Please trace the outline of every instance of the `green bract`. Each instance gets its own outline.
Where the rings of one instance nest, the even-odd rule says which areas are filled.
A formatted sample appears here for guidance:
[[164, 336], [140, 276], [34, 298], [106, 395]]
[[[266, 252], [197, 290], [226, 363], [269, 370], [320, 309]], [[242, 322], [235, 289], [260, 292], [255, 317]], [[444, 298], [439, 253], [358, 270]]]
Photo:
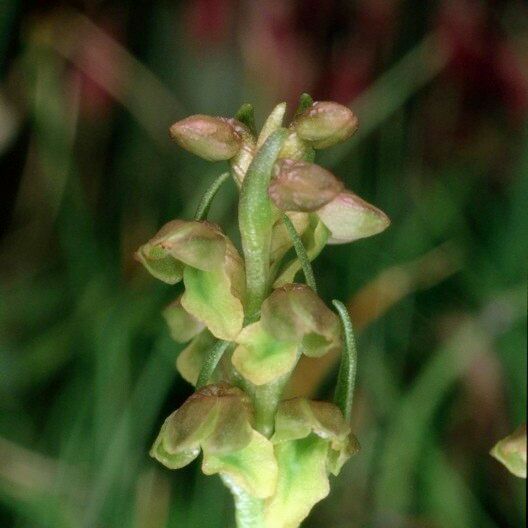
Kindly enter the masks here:
[[167, 418], [151, 450], [151, 455], [170, 469], [182, 468], [196, 458], [202, 449], [204, 455], [202, 469], [207, 474], [219, 473], [230, 477], [240, 486], [253, 496], [263, 498], [271, 496], [275, 488], [277, 472], [277, 465], [273, 455], [272, 443], [252, 428], [252, 413], [248, 398], [240, 389], [223, 384], [207, 386], [195, 393], [176, 411]]
[[[174, 341], [187, 344], [175, 362], [182, 377], [196, 387], [194, 394], [165, 421], [150, 454], [171, 470], [183, 467], [203, 453], [202, 469], [205, 474], [219, 474], [235, 498], [237, 528], [297, 528], [314, 505], [329, 493], [329, 474], [337, 475], [347, 459], [359, 449], [349, 427], [356, 373], [357, 355], [352, 324], [345, 305], [333, 300], [338, 317], [317, 294], [317, 283], [310, 264], [328, 243], [345, 243], [379, 233], [390, 224], [386, 215], [348, 190], [334, 175], [313, 162], [316, 150], [345, 141], [357, 128], [357, 119], [348, 108], [333, 102], [315, 102], [304, 93], [291, 123], [285, 125], [286, 103], [278, 104], [257, 133], [252, 105], [244, 104], [233, 118], [195, 115], [175, 123], [170, 130], [172, 138], [184, 148], [210, 161], [229, 160], [229, 168], [214, 179], [199, 203], [193, 221], [172, 220], [137, 251], [137, 258], [153, 276], [171, 285], [183, 281], [184, 292], [162, 312]], [[301, 355], [316, 357], [335, 352], [343, 352], [333, 404], [297, 398], [281, 402], [281, 395]], [[217, 225], [206, 221], [212, 201], [231, 174], [239, 191], [238, 218], [241, 246], [240, 253]], [[518, 454], [509, 444], [500, 443], [493, 453], [519, 473]], [[306, 284], [295, 283], [301, 270]]]

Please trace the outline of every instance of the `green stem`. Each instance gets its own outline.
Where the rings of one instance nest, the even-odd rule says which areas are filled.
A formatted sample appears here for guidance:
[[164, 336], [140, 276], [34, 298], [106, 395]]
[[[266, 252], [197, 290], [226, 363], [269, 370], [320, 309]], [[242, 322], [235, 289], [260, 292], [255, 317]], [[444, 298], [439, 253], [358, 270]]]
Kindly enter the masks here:
[[261, 499], [254, 498], [237, 485], [228, 476], [223, 476], [222, 479], [233, 495], [235, 504], [235, 515], [237, 528], [264, 528], [263, 503]]
[[355, 386], [357, 370], [357, 352], [353, 328], [351, 320], [347, 310], [344, 304], [337, 300], [333, 300], [332, 302], [338, 312], [342, 322], [345, 339], [345, 349], [342, 356], [334, 398], [335, 402], [342, 411], [347, 422], [350, 422], [354, 390]]
[[217, 177], [216, 179], [210, 186], [204, 194], [201, 199], [198, 207], [194, 217], [194, 221], [201, 221], [206, 219], [212, 202], [222, 184], [230, 177], [230, 172], [226, 172]]
[[285, 129], [281, 128], [271, 134], [257, 153], [247, 171], [242, 186], [239, 207], [239, 223], [246, 268], [247, 296], [247, 303], [246, 314], [251, 316], [258, 311], [267, 293], [269, 285], [271, 240], [273, 223], [273, 212], [271, 202], [268, 195], [268, 189], [272, 174], [272, 168], [279, 154], [288, 133]]
[[291, 371], [273, 382], [265, 385], [257, 386], [246, 384], [245, 391], [251, 394], [255, 411], [255, 428], [266, 437], [270, 438], [274, 432], [276, 412], [281, 399], [282, 394], [291, 374]]
[[196, 386], [197, 390], [201, 388], [207, 384], [223, 355], [231, 343], [228, 341], [219, 340], [213, 347], [207, 356], [200, 371]]
[[296, 230], [295, 227], [289, 217], [285, 214], [283, 214], [283, 220], [294, 246], [298, 258], [301, 264], [307, 285], [317, 294], [317, 288], [313, 271], [310, 261], [303, 243]]

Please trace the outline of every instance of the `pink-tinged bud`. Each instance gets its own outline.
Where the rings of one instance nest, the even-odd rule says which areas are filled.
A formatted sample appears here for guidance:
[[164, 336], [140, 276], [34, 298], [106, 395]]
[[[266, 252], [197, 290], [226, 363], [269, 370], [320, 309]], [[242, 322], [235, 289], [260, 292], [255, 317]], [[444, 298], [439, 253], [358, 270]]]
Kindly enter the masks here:
[[209, 161], [215, 161], [228, 160], [232, 158], [239, 152], [242, 142], [241, 136], [237, 131], [238, 126], [244, 126], [232, 119], [202, 115], [194, 115], [177, 122], [170, 127], [170, 135], [172, 139], [185, 149], [194, 154]]
[[368, 203], [350, 191], [343, 191], [333, 200], [317, 211], [318, 216], [330, 232], [329, 244], [339, 244], [351, 242], [359, 239], [375, 235], [383, 231], [390, 225], [390, 221], [386, 214], [374, 206]]
[[274, 165], [274, 178], [271, 183], [268, 191], [271, 198], [277, 207], [284, 211], [293, 211], [310, 212], [319, 209], [334, 199], [343, 189], [344, 185], [328, 171], [316, 164], [288, 159], [281, 159]]
[[310, 143], [313, 148], [317, 149], [321, 149], [329, 147], [344, 141], [350, 137], [358, 128], [358, 119], [350, 109], [340, 104], [332, 102], [316, 102], [297, 117], [294, 120], [293, 124], [300, 138]]

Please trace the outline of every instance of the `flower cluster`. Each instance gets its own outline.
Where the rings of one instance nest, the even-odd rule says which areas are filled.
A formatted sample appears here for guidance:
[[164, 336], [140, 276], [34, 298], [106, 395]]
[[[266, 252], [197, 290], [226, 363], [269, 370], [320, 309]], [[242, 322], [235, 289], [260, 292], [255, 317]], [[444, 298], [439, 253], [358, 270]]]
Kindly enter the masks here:
[[[205, 195], [193, 220], [174, 220], [163, 226], [157, 234], [137, 251], [137, 258], [153, 276], [171, 285], [183, 281], [185, 292], [165, 309], [164, 314], [173, 339], [187, 345], [176, 360], [179, 373], [196, 388], [196, 392], [166, 420], [150, 454], [170, 469], [184, 467], [203, 452], [202, 468], [205, 474], [219, 473], [238, 501], [245, 501], [237, 515], [239, 526], [296, 527], [308, 514], [313, 505], [329, 493], [329, 474], [337, 475], [345, 461], [359, 448], [349, 426], [351, 392], [355, 367], [351, 358], [344, 358], [336, 392], [336, 403], [310, 401], [298, 398], [281, 402], [281, 393], [301, 355], [319, 357], [331, 351], [351, 348], [349, 325], [343, 305], [336, 315], [318, 296], [310, 264], [327, 244], [341, 244], [379, 233], [390, 224], [385, 214], [346, 189], [336, 177], [313, 162], [315, 151], [345, 141], [357, 128], [357, 119], [348, 108], [332, 102], [314, 102], [305, 94], [289, 127], [283, 127], [286, 104], [277, 105], [257, 136], [251, 105], [244, 105], [235, 118], [194, 115], [172, 125], [170, 135], [180, 146], [209, 161], [229, 161], [229, 170], [240, 192], [238, 216], [242, 247], [240, 253], [218, 225], [206, 221], [210, 203], [227, 174], [220, 176]], [[307, 284], [294, 282], [302, 269]], [[243, 519], [251, 511], [251, 521]]]

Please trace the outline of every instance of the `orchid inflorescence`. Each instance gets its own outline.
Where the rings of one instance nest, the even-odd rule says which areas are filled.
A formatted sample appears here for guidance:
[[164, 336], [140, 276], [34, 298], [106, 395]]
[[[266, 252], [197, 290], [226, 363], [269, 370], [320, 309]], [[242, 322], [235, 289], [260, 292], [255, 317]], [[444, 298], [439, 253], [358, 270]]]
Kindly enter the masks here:
[[[390, 224], [385, 214], [350, 191], [328, 171], [314, 163], [315, 150], [330, 147], [349, 138], [358, 127], [357, 117], [346, 107], [332, 102], [315, 102], [304, 93], [290, 126], [283, 126], [286, 103], [276, 106], [257, 135], [251, 105], [243, 105], [234, 119], [195, 114], [174, 124], [169, 131], [173, 140], [187, 150], [209, 161], [229, 161], [230, 169], [217, 178], [203, 197], [193, 220], [172, 220], [137, 251], [137, 258], [153, 276], [171, 285], [183, 281], [185, 292], [165, 309], [164, 315], [174, 340], [188, 344], [177, 358], [177, 369], [183, 377], [197, 388], [193, 395], [165, 421], [150, 454], [169, 469], [182, 468], [203, 453], [202, 469], [205, 474], [219, 474], [234, 495], [238, 527], [297, 528], [316, 503], [329, 493], [329, 474], [337, 475], [347, 459], [359, 449], [351, 430], [350, 417], [356, 367], [355, 346], [351, 322], [344, 304], [334, 300], [335, 313], [318, 297], [311, 263], [327, 244], [340, 244], [377, 234]], [[283, 391], [301, 355], [319, 357], [332, 351], [343, 351], [333, 403], [297, 398], [281, 401]], [[241, 254], [218, 225], [207, 221], [208, 209], [218, 189], [232, 175], [240, 193], [238, 217], [242, 249]], [[294, 282], [302, 270], [306, 284]]]

